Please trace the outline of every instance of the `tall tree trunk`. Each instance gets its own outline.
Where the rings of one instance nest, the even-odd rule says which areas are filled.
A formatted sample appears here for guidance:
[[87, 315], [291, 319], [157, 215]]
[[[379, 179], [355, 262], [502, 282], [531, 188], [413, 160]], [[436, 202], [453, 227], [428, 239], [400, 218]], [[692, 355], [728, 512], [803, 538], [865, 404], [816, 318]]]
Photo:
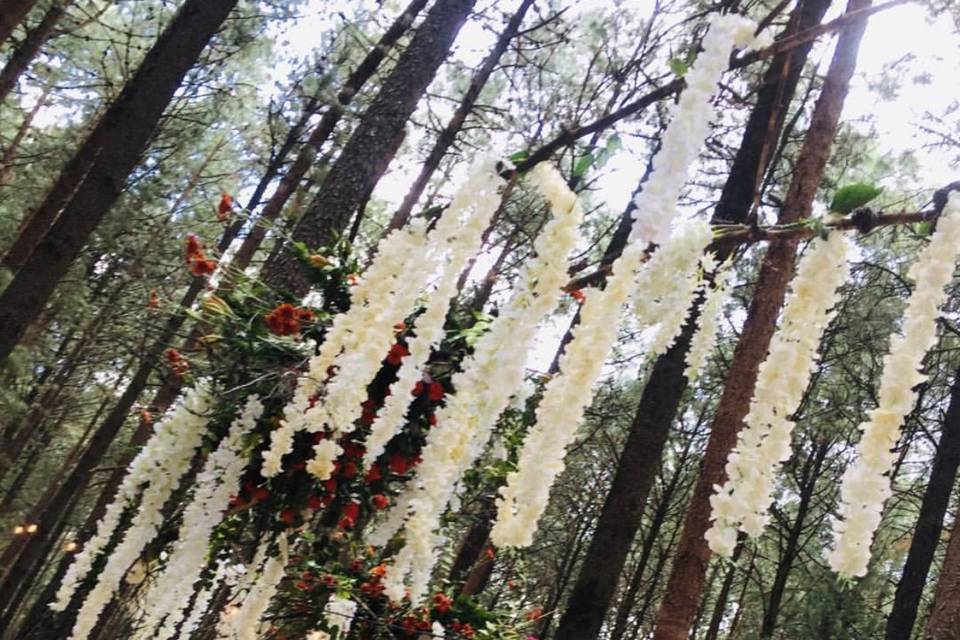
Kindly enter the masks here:
[[0, 362], [6, 359], [27, 328], [40, 314], [59, 282], [81, 251], [88, 238], [118, 198], [157, 126], [163, 112], [188, 71], [236, 4], [237, 0], [187, 0], [117, 98], [63, 171], [41, 207], [35, 213], [39, 234], [32, 221], [24, 231], [32, 239], [22, 256], [27, 256], [0, 297]]
[[384, 33], [376, 44], [352, 72], [337, 95], [336, 102], [329, 107], [313, 130], [291, 166], [281, 180], [274, 193], [265, 205], [254, 227], [236, 252], [234, 262], [243, 265], [242, 269], [249, 265], [264, 239], [270, 224], [277, 219], [291, 196], [295, 192], [323, 146], [333, 133], [344, 113], [345, 108], [376, 71], [387, 54], [411, 26], [416, 17], [426, 4], [428, 0], [413, 0]]
[[510, 43], [516, 37], [527, 11], [535, 0], [523, 0], [498, 38], [495, 44], [471, 79], [465, 94], [453, 115], [439, 135], [413, 183], [401, 204], [393, 216], [388, 228], [395, 229], [402, 227], [409, 217], [412, 209], [419, 199], [441, 161], [455, 141], [462, 126], [473, 109], [480, 94]]
[[949, 405], [944, 418], [939, 445], [931, 468], [929, 481], [922, 500], [916, 526], [901, 577], [897, 587], [891, 613], [886, 625], [886, 640], [897, 640], [911, 636], [923, 592], [941, 533], [960, 464], [960, 369], [957, 369], [952, 385]]
[[[644, 508], [668, 434], [686, 386], [685, 355], [697, 323], [699, 308], [695, 307], [675, 344], [656, 361], [643, 392], [594, 536], [557, 631], [556, 640], [576, 640], [597, 636], [642, 518]], [[745, 222], [749, 217], [763, 176], [782, 127], [810, 48], [803, 46], [774, 57], [757, 92], [757, 101], [748, 119], [742, 140], [714, 213], [714, 221]], [[787, 36], [818, 24], [829, 6], [829, 0], [807, 0], [796, 7], [782, 36]], [[607, 253], [614, 258], [622, 251], [622, 245]], [[628, 233], [615, 235], [625, 244]]]
[[[405, 125], [423, 94], [448, 54], [454, 40], [476, 0], [442, 0], [434, 4], [367, 110], [326, 177], [315, 200], [293, 232], [293, 239], [313, 247], [323, 246], [344, 232], [357, 209], [379, 180], [396, 153], [405, 135]], [[302, 297], [308, 290], [309, 284], [300, 269], [296, 256], [285, 251], [267, 269], [266, 280], [272, 285]]]
[[15, 29], [23, 20], [38, 0], [0, 0], [0, 45], [7, 41]]
[[768, 640], [773, 637], [786, 589], [787, 581], [794, 562], [801, 549], [801, 538], [816, 486], [816, 482], [826, 456], [830, 448], [830, 441], [820, 441], [806, 459], [801, 475], [801, 482], [796, 517], [790, 527], [771, 587], [767, 605], [764, 612], [760, 634], [761, 640]]
[[923, 640], [960, 640], [960, 513], [954, 520], [948, 545], [938, 581], [931, 612], [926, 624], [923, 635]]
[[[709, 527], [710, 513], [709, 499], [715, 486], [726, 481], [725, 462], [735, 444], [753, 395], [758, 369], [766, 355], [794, 266], [797, 248], [795, 240], [770, 245], [763, 259], [753, 297], [727, 376], [727, 382], [717, 408], [700, 473], [684, 522], [683, 530], [664, 599], [659, 610], [653, 640], [686, 640], [702, 594], [703, 583], [711, 553], [703, 536]], [[853, 20], [841, 34], [811, 120], [778, 221], [782, 223], [792, 223], [809, 216], [827, 162], [855, 65], [860, 42], [866, 27], [866, 20]], [[870, 6], [870, 0], [850, 0], [846, 10], [853, 11]]]
[[52, 35], [57, 24], [65, 12], [69, 1], [58, 1], [53, 3], [44, 15], [39, 24], [27, 33], [25, 38], [11, 54], [0, 73], [0, 104], [4, 101], [16, 84], [19, 77], [29, 66], [42, 47]]

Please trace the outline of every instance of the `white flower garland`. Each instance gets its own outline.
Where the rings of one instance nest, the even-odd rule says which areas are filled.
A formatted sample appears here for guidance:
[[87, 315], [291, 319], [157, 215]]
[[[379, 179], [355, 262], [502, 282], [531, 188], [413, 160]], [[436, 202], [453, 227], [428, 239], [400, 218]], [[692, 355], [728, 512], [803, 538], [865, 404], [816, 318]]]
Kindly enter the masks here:
[[[163, 519], [162, 508], [188, 470], [192, 459], [201, 442], [211, 403], [206, 383], [200, 383], [196, 388], [191, 389], [169, 419], [158, 425], [155, 433], [131, 467], [131, 472], [143, 473], [138, 483], [148, 482], [143, 490], [138, 511], [117, 546], [110, 555], [93, 588], [80, 608], [71, 636], [72, 640], [84, 640], [95, 626], [100, 614], [112, 598], [124, 575], [138, 559], [144, 547], [155, 535]], [[58, 595], [57, 607], [69, 602], [69, 595]]]
[[422, 254], [426, 243], [426, 226], [424, 220], [414, 220], [402, 229], [395, 231], [380, 241], [376, 257], [364, 277], [351, 291], [351, 304], [348, 310], [335, 316], [317, 355], [311, 358], [306, 374], [300, 377], [293, 399], [284, 409], [284, 417], [279, 427], [271, 433], [270, 448], [263, 453], [263, 468], [261, 472], [267, 478], [276, 476], [282, 470], [282, 458], [292, 450], [294, 435], [307, 427], [307, 413], [311, 406], [311, 399], [327, 379], [332, 368], [343, 354], [356, 347], [362, 336], [357, 334], [392, 309], [395, 303], [394, 291], [398, 275], [405, 275], [411, 268], [411, 257]]
[[857, 458], [845, 471], [841, 486], [841, 500], [838, 510], [839, 518], [833, 521], [834, 546], [828, 555], [828, 562], [835, 571], [847, 577], [861, 577], [867, 572], [873, 535], [880, 523], [884, 503], [891, 494], [890, 480], [887, 476], [896, 458], [893, 450], [900, 435], [900, 429], [905, 417], [912, 409], [916, 399], [915, 387], [927, 378], [919, 371], [925, 354], [936, 342], [936, 321], [939, 315], [939, 308], [946, 300], [945, 288], [952, 279], [960, 247], [960, 193], [952, 191], [937, 223], [937, 230], [907, 274], [915, 282], [915, 287], [907, 302], [900, 335], [893, 335], [880, 382], [878, 405], [860, 427], [863, 434], [857, 446]]
[[263, 406], [258, 397], [254, 395], [248, 398], [240, 414], [233, 422], [227, 435], [206, 461], [204, 468], [197, 477], [192, 500], [185, 509], [177, 540], [170, 554], [164, 571], [159, 577], [153, 589], [155, 596], [148, 599], [142, 629], [150, 636], [162, 624], [156, 636], [157, 640], [165, 640], [173, 636], [193, 593], [193, 587], [206, 563], [210, 537], [214, 529], [222, 520], [232, 495], [237, 492], [239, 481], [247, 462], [243, 449], [243, 440], [254, 428], [263, 411]]
[[[281, 533], [277, 540], [279, 548], [277, 555], [269, 557], [262, 565], [262, 570], [257, 573], [260, 564], [254, 561], [253, 580], [240, 606], [230, 605], [222, 612], [217, 629], [219, 640], [256, 640], [260, 637], [260, 629], [263, 617], [285, 574], [285, 569], [288, 559], [288, 543], [286, 533]], [[265, 541], [258, 550], [257, 556], [262, 558], [266, 554], [259, 551], [270, 545]]]
[[737, 46], [763, 47], [769, 41], [765, 34], [755, 39], [756, 22], [735, 14], [713, 15], [710, 19], [709, 29], [701, 43], [702, 51], [685, 77], [686, 86], [673, 108], [673, 117], [661, 139], [661, 150], [654, 159], [653, 170], [644, 188], [635, 198], [636, 212], [630, 240], [636, 242], [661, 244], [669, 235], [675, 207], [686, 181], [689, 168], [697, 159], [716, 114], [711, 102], [721, 77], [728, 67], [731, 48]]
[[[395, 341], [394, 325], [414, 310], [421, 286], [435, 269], [438, 260], [449, 248], [451, 255], [443, 270], [439, 289], [430, 298], [440, 297], [426, 322], [430, 324], [439, 317], [439, 327], [426, 339], [439, 342], [448, 304], [456, 289], [456, 281], [470, 254], [479, 249], [482, 234], [500, 203], [499, 192], [505, 181], [497, 174], [494, 160], [485, 159], [476, 163], [469, 176], [438, 224], [428, 237], [426, 247], [431, 251], [412, 256], [414, 272], [397, 278], [398, 310], [375, 319], [371, 325], [360, 328], [362, 336], [356, 349], [344, 355], [323, 402], [307, 413], [313, 431], [328, 426], [333, 429], [333, 439], [353, 431], [367, 393], [367, 386], [376, 375], [386, 354]], [[322, 442], [315, 449], [314, 459], [307, 464], [307, 470], [322, 480], [328, 478], [339, 451]], [[417, 357], [423, 359], [423, 363], [413, 363], [400, 381], [407, 384], [414, 371], [421, 369], [429, 354], [431, 343], [419, 343]], [[414, 388], [415, 378], [408, 388]], [[311, 421], [311, 414], [318, 416]]]
[[703, 252], [712, 239], [712, 230], [707, 222], [700, 220], [692, 220], [680, 226], [669, 239], [660, 246], [637, 273], [634, 297], [634, 310], [639, 328], [656, 327], [645, 348], [647, 358], [655, 358], [667, 351], [681, 332], [700, 283], [701, 263], [709, 267], [714, 260]]
[[124, 510], [134, 501], [143, 486], [152, 480], [158, 459], [167, 455], [166, 451], [177, 442], [180, 434], [201, 431], [208, 419], [203, 415], [210, 400], [204, 382], [195, 388], [188, 391], [183, 401], [175, 406], [155, 427], [155, 434], [132, 461], [112, 503], [108, 506], [102, 518], [98, 521], [96, 534], [87, 541], [82, 550], [76, 554], [73, 562], [65, 575], [57, 592], [55, 600], [48, 606], [55, 611], [65, 611], [80, 582], [86, 577], [97, 558], [108, 544], [117, 528]]
[[182, 624], [177, 640], [191, 640], [203, 617], [207, 612], [215, 590], [220, 584], [224, 582], [228, 573], [228, 563], [222, 561], [217, 564], [217, 568], [210, 584], [201, 590], [197, 595], [193, 603], [189, 614]]
[[[705, 280], [701, 289], [705, 298], [701, 308], [699, 325], [691, 339], [690, 346], [687, 351], [685, 361], [687, 365], [684, 372], [685, 377], [692, 382], [699, 376], [716, 344], [719, 331], [719, 322], [726, 304], [730, 297], [731, 289], [732, 269], [722, 267], [719, 271], [715, 271], [712, 286]], [[705, 268], [705, 273], [712, 270]]]
[[338, 638], [346, 638], [348, 634], [355, 614], [357, 609], [357, 602], [351, 599], [341, 597], [335, 593], [330, 598], [324, 607], [325, 619], [327, 627], [331, 629], [335, 627], [338, 629]]
[[[634, 288], [633, 275], [643, 257], [643, 250], [634, 242], [614, 264], [614, 270], [604, 289], [589, 292], [580, 312], [580, 322], [560, 361], [560, 373], [548, 382], [537, 410], [535, 423], [526, 436], [516, 470], [508, 474], [506, 485], [500, 489], [497, 520], [491, 532], [491, 538], [495, 545], [523, 547], [532, 543], [539, 519], [546, 507], [553, 483], [564, 467], [565, 451], [573, 439], [585, 411], [593, 397], [593, 389], [604, 364], [618, 337], [620, 313]], [[697, 265], [703, 250], [711, 239], [710, 227], [706, 222], [696, 221], [679, 227], [643, 267], [639, 279], [642, 283], [652, 277], [665, 280], [678, 273], [685, 273]], [[687, 288], [687, 299], [670, 296], [673, 306], [680, 308], [680, 313], [667, 313], [668, 318], [679, 317], [679, 321], [668, 320], [678, 333], [693, 297], [695, 285]]]
[[[498, 517], [490, 536], [497, 546], [524, 546], [531, 545], [538, 521], [546, 506], [553, 482], [564, 466], [563, 456], [593, 395], [593, 386], [617, 337], [622, 308], [629, 300], [648, 242], [665, 245], [655, 252], [639, 279], [645, 289], [661, 284], [663, 292], [672, 287], [682, 290], [676, 295], [663, 294], [662, 300], [673, 312], [665, 316], [652, 351], [668, 348], [679, 332], [696, 285], [695, 268], [711, 235], [706, 223], [690, 223], [669, 234], [679, 196], [716, 114], [711, 102], [721, 76], [727, 67], [731, 46], [752, 42], [756, 24], [736, 15], [715, 16], [702, 45], [704, 50], [686, 77], [687, 87], [681, 94], [673, 118], [663, 136], [661, 150], [653, 160], [653, 170], [642, 192], [635, 198], [636, 214], [629, 243], [617, 260], [603, 290], [591, 291], [581, 309], [580, 322], [560, 362], [561, 373], [548, 383], [537, 411], [537, 420], [525, 439], [517, 470], [509, 474], [498, 501]], [[641, 323], [653, 316], [641, 313]], [[668, 271], [666, 264], [678, 267]]]
[[791, 450], [791, 434], [795, 423], [789, 418], [801, 401], [816, 365], [822, 335], [833, 316], [840, 288], [849, 276], [849, 243], [842, 233], [831, 233], [826, 240], [816, 239], [799, 263], [784, 310], [780, 328], [772, 338], [768, 354], [759, 368], [754, 395], [735, 449], [730, 454], [725, 469], [728, 479], [710, 499], [714, 523], [705, 536], [712, 550], [720, 556], [730, 557], [736, 544], [738, 527], [750, 536], [760, 536], [769, 519], [768, 508], [772, 501], [776, 476], [781, 464], [789, 458]]
[[441, 518], [456, 490], [458, 479], [480, 454], [497, 419], [509, 403], [511, 394], [523, 385], [525, 359], [540, 321], [555, 309], [566, 280], [567, 255], [575, 245], [578, 227], [583, 215], [580, 205], [557, 171], [541, 163], [531, 173], [531, 178], [549, 202], [554, 215], [535, 242], [536, 257], [525, 265], [514, 295], [475, 346], [475, 350], [452, 380], [456, 394], [448, 396], [446, 404], [437, 414], [437, 425], [430, 430], [415, 480], [416, 484], [405, 528], [405, 544], [396, 556], [384, 579], [387, 595], [396, 602], [405, 594], [404, 580], [409, 576], [411, 602], [418, 603], [427, 591], [431, 571], [436, 561], [436, 548], [443, 538], [436, 534]]
[[[469, 183], [457, 195], [450, 207], [451, 214], [442, 217], [434, 234], [450, 246], [441, 266], [439, 280], [422, 314], [415, 320], [413, 330], [415, 336], [407, 342], [409, 354], [402, 361], [397, 380], [392, 386], [393, 393], [389, 395], [371, 427], [371, 432], [366, 441], [365, 466], [371, 466], [382, 452], [389, 441], [402, 427], [415, 385], [422, 377], [424, 368], [432, 350], [443, 339], [443, 328], [451, 301], [457, 294], [457, 283], [470, 258], [478, 252], [482, 243], [482, 237], [501, 201], [499, 189], [505, 183], [496, 173], [493, 163], [487, 163], [477, 174], [473, 184]], [[473, 214], [462, 220], [453, 212], [472, 210]], [[435, 251], [444, 251], [441, 244]]]

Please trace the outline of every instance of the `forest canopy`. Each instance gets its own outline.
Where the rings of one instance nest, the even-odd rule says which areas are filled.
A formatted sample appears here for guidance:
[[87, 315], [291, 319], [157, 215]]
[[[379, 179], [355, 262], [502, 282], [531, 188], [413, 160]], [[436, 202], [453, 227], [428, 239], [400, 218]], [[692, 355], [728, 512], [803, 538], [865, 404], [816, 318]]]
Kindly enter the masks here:
[[0, 0], [0, 639], [613, 640], [827, 639], [946, 640], [960, 638], [960, 377], [957, 262], [960, 255], [960, 4], [933, 0], [724, 0], [715, 4], [672, 0]]

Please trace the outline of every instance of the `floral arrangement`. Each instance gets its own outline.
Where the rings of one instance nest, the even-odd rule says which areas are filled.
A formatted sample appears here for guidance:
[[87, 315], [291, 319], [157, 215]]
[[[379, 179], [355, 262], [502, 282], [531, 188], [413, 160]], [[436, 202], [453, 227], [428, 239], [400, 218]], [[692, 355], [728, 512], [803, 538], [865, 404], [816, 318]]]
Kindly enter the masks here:
[[860, 427], [863, 434], [857, 446], [857, 457], [844, 473], [837, 519], [833, 521], [834, 544], [827, 557], [831, 567], [843, 576], [858, 577], [866, 575], [873, 535], [880, 523], [884, 504], [891, 493], [889, 474], [895, 460], [894, 450], [905, 416], [911, 411], [916, 399], [915, 387], [927, 378], [920, 371], [924, 356], [936, 342], [936, 320], [947, 295], [945, 289], [953, 275], [960, 250], [960, 193], [952, 191], [937, 221], [936, 231], [907, 274], [916, 285], [907, 302], [900, 335], [893, 335], [879, 384], [878, 405]]
[[799, 404], [813, 373], [822, 336], [833, 315], [833, 309], [839, 297], [839, 288], [848, 278], [849, 243], [842, 233], [834, 232], [825, 239], [816, 239], [800, 261], [783, 314], [779, 329], [772, 339], [767, 356], [759, 369], [753, 398], [735, 449], [729, 456], [725, 469], [728, 480], [716, 488], [711, 500], [713, 525], [706, 535], [710, 548], [719, 555], [729, 557], [735, 548], [738, 528], [751, 536], [759, 536], [768, 522], [768, 508], [773, 499], [774, 484], [780, 465], [789, 458], [794, 423], [789, 417]]

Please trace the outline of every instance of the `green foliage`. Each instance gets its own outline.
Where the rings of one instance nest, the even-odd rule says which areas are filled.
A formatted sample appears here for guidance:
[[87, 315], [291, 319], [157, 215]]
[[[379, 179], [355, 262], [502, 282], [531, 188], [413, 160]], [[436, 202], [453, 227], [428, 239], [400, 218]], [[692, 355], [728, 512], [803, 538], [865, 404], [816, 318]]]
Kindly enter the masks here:
[[875, 185], [866, 183], [855, 183], [838, 188], [833, 196], [829, 207], [831, 212], [846, 215], [850, 213], [854, 210], [867, 204], [876, 198], [883, 192], [883, 188], [876, 187]]

